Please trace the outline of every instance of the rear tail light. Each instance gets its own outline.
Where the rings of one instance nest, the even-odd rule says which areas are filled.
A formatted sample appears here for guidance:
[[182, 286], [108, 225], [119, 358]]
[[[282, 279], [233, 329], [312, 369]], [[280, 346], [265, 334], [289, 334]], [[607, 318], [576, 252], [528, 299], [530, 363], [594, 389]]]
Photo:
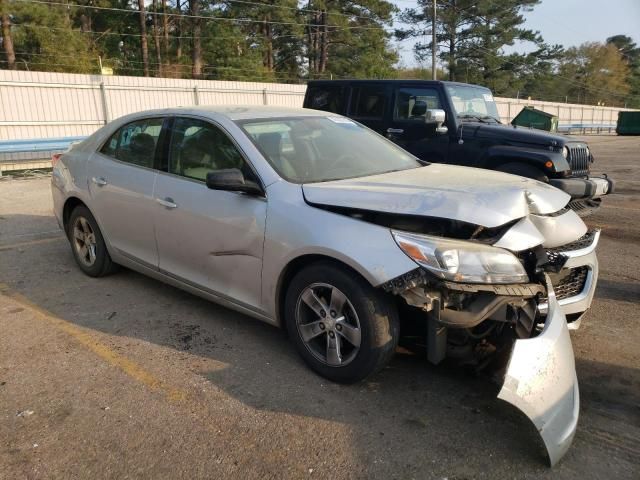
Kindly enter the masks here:
[[62, 153], [56, 153], [52, 155], [51, 159], [52, 169], [57, 164], [59, 160], [62, 155]]

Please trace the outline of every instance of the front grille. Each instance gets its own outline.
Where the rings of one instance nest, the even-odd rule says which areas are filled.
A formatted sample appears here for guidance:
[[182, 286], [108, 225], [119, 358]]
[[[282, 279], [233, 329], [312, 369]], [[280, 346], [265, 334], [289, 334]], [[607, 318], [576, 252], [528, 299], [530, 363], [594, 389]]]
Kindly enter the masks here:
[[575, 144], [569, 144], [567, 145], [569, 152], [567, 159], [571, 168], [571, 176], [577, 177], [578, 176], [585, 176], [589, 174], [589, 169], [591, 160], [588, 149], [585, 145]]
[[[581, 267], [572, 268], [567, 274], [560, 274], [563, 276], [550, 275], [557, 300], [573, 297], [583, 292], [586, 282], [589, 269], [587, 266], [579, 266]], [[541, 299], [541, 302], [548, 302], [546, 297]]]
[[547, 254], [550, 259], [559, 255], [566, 252], [574, 251], [589, 247], [594, 243], [595, 237], [599, 230], [593, 229], [588, 231], [581, 237], [573, 242], [554, 248], [550, 248], [546, 250]]

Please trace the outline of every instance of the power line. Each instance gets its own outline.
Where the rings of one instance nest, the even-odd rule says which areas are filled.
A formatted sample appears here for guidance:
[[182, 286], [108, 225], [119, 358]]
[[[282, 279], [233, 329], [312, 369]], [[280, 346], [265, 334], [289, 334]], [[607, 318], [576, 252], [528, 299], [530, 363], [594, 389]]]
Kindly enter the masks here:
[[[74, 29], [70, 29], [74, 32], [86, 34], [93, 34], [102, 36], [107, 35], [107, 36], [130, 37], [142, 37], [142, 34], [124, 33], [104, 31], [105, 32], [95, 31], [89, 31]], [[11, 27], [32, 28], [37, 28], [55, 31], [69, 32], [70, 28], [61, 28], [51, 27], [44, 25], [39, 25], [31, 23], [12, 23]], [[213, 36], [217, 40], [248, 40], [249, 35], [244, 34], [240, 34], [236, 36]], [[300, 38], [310, 35], [308, 34], [286, 34], [284, 35], [274, 35], [273, 39], [288, 38]], [[175, 39], [190, 39], [197, 38], [194, 36], [169, 35], [170, 38]], [[339, 27], [326, 31], [329, 33], [342, 32], [343, 28]], [[318, 36], [324, 32], [311, 32], [311, 35]], [[202, 35], [198, 38], [208, 38], [208, 35]], [[149, 32], [146, 36], [152, 35]]]
[[[254, 6], [258, 6], [262, 8], [267, 8], [282, 9], [291, 10], [297, 12], [320, 13], [324, 12], [322, 10], [302, 8], [296, 7], [292, 7], [281, 5], [266, 4], [262, 3], [249, 1], [245, 0], [222, 0], [228, 3], [245, 4]], [[371, 20], [378, 21], [376, 18], [369, 16], [365, 16], [353, 14], [348, 14], [336, 12], [324, 11], [328, 15], [335, 16], [339, 16], [349, 18], [354, 18]]]
[[[145, 11], [145, 14], [151, 15], [198, 19], [202, 19], [212, 21], [219, 21], [247, 23], [294, 26], [313, 27], [323, 27], [329, 25], [292, 22], [284, 22], [265, 20], [259, 20], [243, 18], [235, 18], [221, 17], [210, 15], [194, 15], [188, 14], [159, 12]], [[77, 8], [104, 11], [110, 11], [131, 14], [139, 14], [140, 10], [133, 10], [120, 8], [70, 4], [45, 0], [15, 0], [20, 3], [42, 4], [49, 5], [56, 5], [69, 8]], [[358, 26], [344, 27], [346, 29], [380, 29], [384, 30], [384, 26], [378, 25], [371, 27], [356, 25]]]

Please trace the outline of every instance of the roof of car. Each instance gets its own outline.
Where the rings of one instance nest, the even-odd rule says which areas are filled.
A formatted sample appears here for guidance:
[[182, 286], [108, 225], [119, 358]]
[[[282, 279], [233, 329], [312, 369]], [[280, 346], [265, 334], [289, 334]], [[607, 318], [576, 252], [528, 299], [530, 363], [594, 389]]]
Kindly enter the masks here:
[[352, 80], [344, 79], [338, 80], [310, 80], [308, 83], [309, 86], [313, 86], [334, 84], [338, 85], [339, 84], [343, 85], [350, 84], [358, 85], [367, 84], [392, 84], [415, 85], [426, 85], [424, 84], [432, 85], [437, 84], [463, 86], [470, 86], [487, 89], [489, 88], [480, 85], [470, 84], [458, 82], [439, 80], [411, 79], [354, 79]]
[[285, 107], [273, 106], [231, 105], [206, 105], [204, 106], [193, 106], [162, 109], [140, 112], [136, 115], [151, 115], [155, 114], [168, 115], [201, 115], [212, 114], [221, 115], [226, 117], [233, 121], [239, 120], [272, 118], [287, 117], [320, 116], [336, 115], [330, 113], [309, 109]]

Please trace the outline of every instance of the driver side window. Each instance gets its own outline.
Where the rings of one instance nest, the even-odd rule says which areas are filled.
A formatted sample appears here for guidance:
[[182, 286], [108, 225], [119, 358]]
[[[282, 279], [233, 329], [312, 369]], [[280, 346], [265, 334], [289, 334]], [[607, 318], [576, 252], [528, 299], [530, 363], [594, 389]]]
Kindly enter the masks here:
[[394, 120], [415, 120], [425, 122], [426, 109], [442, 109], [437, 90], [430, 88], [401, 88], [397, 90], [394, 111]]
[[187, 117], [177, 117], [174, 122], [171, 134], [170, 152], [168, 172], [196, 180], [205, 181], [208, 173], [214, 171], [235, 168], [240, 169], [246, 177], [254, 177], [239, 151], [230, 139], [221, 129], [206, 121]]

